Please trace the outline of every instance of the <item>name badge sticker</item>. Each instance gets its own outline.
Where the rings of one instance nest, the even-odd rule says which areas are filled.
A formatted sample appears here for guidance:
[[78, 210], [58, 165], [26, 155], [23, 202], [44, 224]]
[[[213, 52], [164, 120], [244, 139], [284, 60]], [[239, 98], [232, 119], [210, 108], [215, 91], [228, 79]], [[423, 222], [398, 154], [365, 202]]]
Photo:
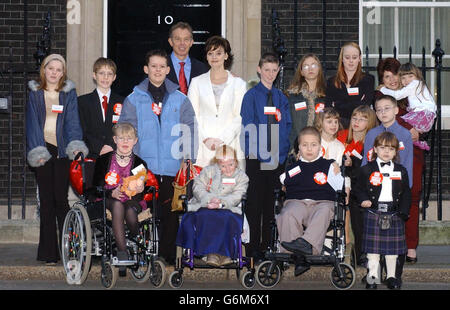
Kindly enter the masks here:
[[298, 166], [297, 166], [293, 168], [288, 171], [288, 173], [291, 178], [300, 173], [301, 171], [300, 167]]
[[152, 110], [158, 117], [161, 113], [161, 109], [162, 111], [161, 106], [162, 106], [161, 103], [157, 104], [156, 103], [152, 103]]
[[138, 173], [139, 171], [144, 170], [145, 170], [145, 168], [143, 164], [140, 164], [140, 165], [133, 169], [131, 170], [133, 171], [131, 171], [133, 175], [139, 174]]
[[223, 178], [222, 180], [222, 184], [227, 185], [232, 185], [236, 184], [235, 178]]
[[295, 103], [295, 110], [297, 111], [304, 110], [308, 107], [307, 106], [306, 102], [298, 102], [300, 103]]
[[64, 106], [62, 105], [52, 105], [52, 112], [55, 113], [62, 113], [64, 108]]
[[367, 156], [367, 160], [370, 161], [372, 160], [373, 151], [374, 151], [372, 147], [367, 153], [366, 156]]
[[359, 152], [354, 149], [353, 149], [351, 153], [351, 155], [352, 155], [361, 160], [362, 160], [363, 157], [362, 156]]
[[390, 179], [393, 180], [401, 180], [401, 171], [392, 171], [390, 174]]
[[399, 144], [399, 150], [404, 150], [405, 148], [403, 141], [400, 141]]
[[358, 87], [354, 87], [352, 88], [347, 88], [348, 95], [352, 96], [359, 95], [359, 89]]
[[271, 107], [265, 106], [264, 109], [264, 114], [267, 115], [276, 115], [277, 112], [276, 107]]

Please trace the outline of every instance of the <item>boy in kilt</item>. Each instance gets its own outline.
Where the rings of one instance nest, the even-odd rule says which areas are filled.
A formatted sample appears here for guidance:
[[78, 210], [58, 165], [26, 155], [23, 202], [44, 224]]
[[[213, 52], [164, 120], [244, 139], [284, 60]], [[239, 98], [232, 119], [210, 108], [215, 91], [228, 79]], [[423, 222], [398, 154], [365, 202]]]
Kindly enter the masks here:
[[368, 273], [366, 279], [366, 289], [376, 289], [379, 282], [379, 265], [380, 255], [385, 255], [388, 289], [399, 289], [402, 283], [396, 276], [396, 263], [398, 255], [404, 255], [407, 251], [405, 236], [405, 223], [408, 218], [411, 199], [408, 174], [406, 168], [397, 163], [400, 145], [398, 138], [392, 133], [387, 131], [380, 134], [375, 138], [373, 152], [374, 159], [366, 165], [361, 167], [354, 190], [357, 198], [361, 205], [365, 209], [362, 251], [367, 254], [368, 262]]

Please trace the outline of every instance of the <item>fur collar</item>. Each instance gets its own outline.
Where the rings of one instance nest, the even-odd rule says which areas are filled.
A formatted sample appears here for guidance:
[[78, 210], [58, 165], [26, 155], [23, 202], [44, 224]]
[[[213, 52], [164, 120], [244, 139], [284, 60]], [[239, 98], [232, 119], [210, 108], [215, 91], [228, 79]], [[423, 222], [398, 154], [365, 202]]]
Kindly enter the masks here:
[[[70, 80], [66, 80], [64, 85], [62, 89], [60, 90], [66, 93], [70, 92], [73, 89], [75, 89], [75, 84], [74, 82]], [[39, 89], [39, 85], [40, 85], [37, 81], [33, 80], [32, 80], [28, 82], [28, 86], [32, 91], [36, 91]]]

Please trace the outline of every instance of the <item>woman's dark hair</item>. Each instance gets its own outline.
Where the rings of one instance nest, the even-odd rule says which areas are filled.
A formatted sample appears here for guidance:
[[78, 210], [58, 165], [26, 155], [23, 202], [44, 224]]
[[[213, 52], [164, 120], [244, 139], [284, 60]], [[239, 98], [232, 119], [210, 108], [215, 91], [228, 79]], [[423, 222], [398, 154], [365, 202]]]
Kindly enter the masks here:
[[224, 63], [224, 68], [228, 70], [231, 69], [233, 62], [234, 55], [232, 53], [230, 44], [228, 40], [220, 36], [216, 35], [216, 36], [209, 37], [205, 44], [205, 51], [206, 55], [209, 51], [214, 50], [218, 49], [216, 48], [222, 47], [228, 56]]
[[397, 75], [401, 64], [397, 59], [390, 57], [380, 60], [377, 66], [378, 79], [379, 83], [382, 83], [383, 79], [384, 72], [387, 71], [391, 72], [395, 75]]

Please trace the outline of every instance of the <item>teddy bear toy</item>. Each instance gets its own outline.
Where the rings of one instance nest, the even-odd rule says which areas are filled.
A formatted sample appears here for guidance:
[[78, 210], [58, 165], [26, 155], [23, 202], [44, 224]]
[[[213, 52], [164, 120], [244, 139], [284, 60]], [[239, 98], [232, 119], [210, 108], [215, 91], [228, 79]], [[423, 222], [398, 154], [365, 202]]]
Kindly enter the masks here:
[[123, 179], [123, 183], [121, 187], [121, 191], [123, 192], [130, 198], [136, 195], [137, 193], [137, 189], [145, 184], [147, 177], [147, 172], [145, 168], [142, 169], [134, 175], [130, 176]]

